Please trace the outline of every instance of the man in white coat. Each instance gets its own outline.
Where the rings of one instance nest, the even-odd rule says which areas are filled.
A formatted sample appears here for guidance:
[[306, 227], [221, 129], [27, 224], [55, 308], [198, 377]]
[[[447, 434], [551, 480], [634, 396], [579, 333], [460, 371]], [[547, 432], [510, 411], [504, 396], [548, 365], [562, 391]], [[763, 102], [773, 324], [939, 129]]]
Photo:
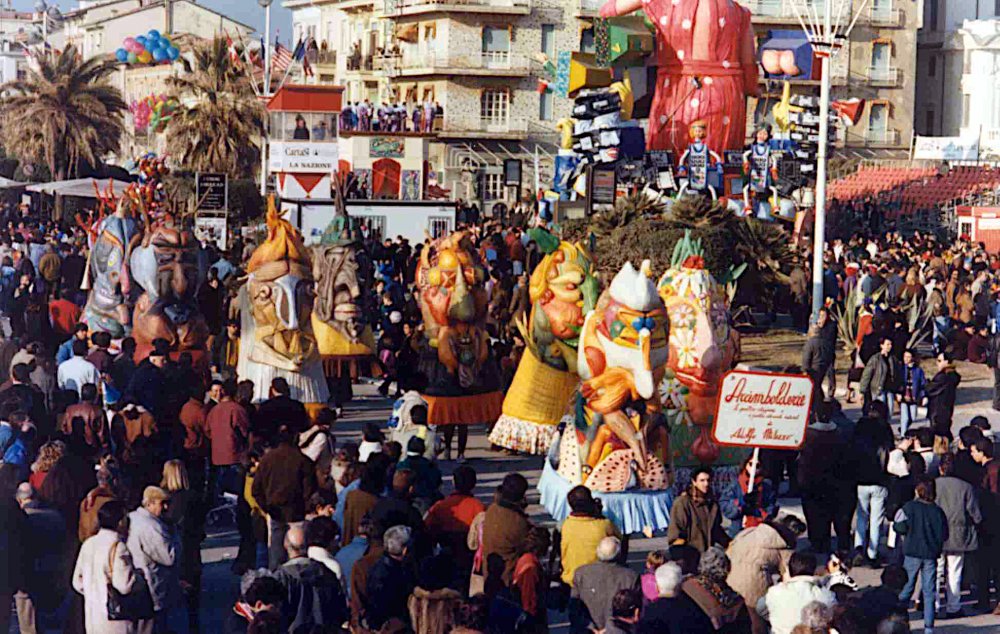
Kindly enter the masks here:
[[147, 628], [139, 630], [139, 634], [148, 634], [171, 631], [177, 634], [187, 634], [187, 613], [184, 608], [180, 591], [179, 565], [181, 544], [179, 532], [161, 518], [169, 502], [169, 493], [158, 487], [150, 486], [145, 488], [141, 506], [129, 514], [130, 524], [128, 545], [136, 567], [144, 572], [150, 588], [155, 612], [154, 618]]

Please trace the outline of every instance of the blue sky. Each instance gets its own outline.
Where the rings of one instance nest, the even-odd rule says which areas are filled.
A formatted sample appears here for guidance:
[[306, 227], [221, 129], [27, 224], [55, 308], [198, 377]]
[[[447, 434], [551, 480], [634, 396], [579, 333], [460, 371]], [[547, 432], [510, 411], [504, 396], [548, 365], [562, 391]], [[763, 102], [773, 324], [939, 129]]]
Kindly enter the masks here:
[[[259, 32], [263, 32], [264, 26], [264, 11], [258, 4], [256, 0], [198, 0], [199, 3], [216, 10], [228, 14], [233, 18], [252, 26]], [[272, 32], [276, 29], [280, 29], [282, 39], [286, 45], [291, 29], [291, 11], [281, 7], [281, 0], [274, 0], [272, 7]], [[33, 8], [36, 0], [13, 0], [14, 9], [29, 11]], [[71, 10], [77, 7], [78, 3], [74, 0], [56, 0], [55, 4], [65, 11]]]

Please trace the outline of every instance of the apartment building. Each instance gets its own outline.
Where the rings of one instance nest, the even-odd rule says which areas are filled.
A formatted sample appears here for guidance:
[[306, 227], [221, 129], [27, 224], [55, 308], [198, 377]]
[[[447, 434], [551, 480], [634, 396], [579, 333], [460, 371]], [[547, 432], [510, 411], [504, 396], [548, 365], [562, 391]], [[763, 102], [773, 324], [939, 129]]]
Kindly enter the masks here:
[[927, 0], [924, 7], [924, 26], [918, 37], [918, 75], [916, 128], [919, 134], [931, 136], [958, 136], [980, 139], [981, 154], [993, 160], [1000, 157], [1000, 2], [945, 2], [941, 0]]
[[346, 100], [396, 103], [437, 102], [443, 110], [426, 157], [440, 184], [453, 192], [452, 196], [491, 206], [499, 201], [512, 202], [518, 192], [503, 185], [503, 159], [520, 158], [524, 165], [522, 187], [532, 189], [534, 180], [533, 159], [539, 156], [541, 183], [551, 183], [552, 158], [556, 151], [554, 123], [569, 114], [571, 101], [539, 85], [541, 66], [535, 58], [542, 51], [554, 61], [560, 52], [579, 50], [582, 24], [579, 6], [551, 0], [285, 0], [284, 6], [292, 9], [295, 39], [314, 37], [318, 45], [314, 81], [344, 84]]
[[[856, 156], [875, 157], [890, 157], [899, 155], [909, 147], [913, 130], [916, 82], [917, 32], [922, 22], [921, 3], [910, 0], [853, 0], [850, 12], [858, 18], [847, 45], [834, 59], [832, 67], [832, 95], [834, 99], [856, 97], [866, 100], [867, 104], [864, 115], [858, 125], [843, 133], [837, 144]], [[759, 44], [766, 40], [768, 32], [775, 29], [802, 30], [795, 8], [823, 15], [824, 0], [738, 0], [753, 12], [753, 23]], [[771, 82], [761, 77], [762, 98], [751, 104], [748, 113], [760, 112], [771, 107], [780, 96], [781, 86], [776, 82]], [[792, 80], [793, 91], [808, 94], [819, 94], [819, 82], [814, 80]], [[845, 5], [842, 18], [849, 21], [848, 10]]]

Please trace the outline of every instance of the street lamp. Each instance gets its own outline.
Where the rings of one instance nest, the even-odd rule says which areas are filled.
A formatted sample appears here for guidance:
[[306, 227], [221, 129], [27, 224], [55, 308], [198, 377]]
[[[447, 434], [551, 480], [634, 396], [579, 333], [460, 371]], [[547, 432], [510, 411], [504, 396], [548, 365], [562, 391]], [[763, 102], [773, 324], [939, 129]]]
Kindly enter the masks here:
[[[265, 9], [265, 32], [263, 40], [264, 44], [263, 56], [264, 62], [264, 86], [261, 94], [264, 98], [265, 104], [270, 95], [271, 84], [270, 80], [271, 64], [270, 40], [271, 20], [271, 5], [274, 0], [257, 0], [259, 5]], [[267, 151], [268, 141], [266, 131], [261, 140], [261, 160], [260, 193], [262, 197], [267, 195]], [[265, 118], [265, 130], [267, 130], [269, 122]]]
[[815, 196], [813, 259], [812, 314], [814, 320], [823, 304], [823, 260], [825, 241], [825, 220], [828, 142], [831, 81], [831, 61], [849, 42], [849, 36], [857, 20], [868, 4], [868, 0], [862, 0], [857, 12], [853, 13], [853, 0], [823, 0], [822, 14], [817, 11], [818, 0], [791, 0], [790, 4], [815, 53], [821, 58], [820, 114]]
[[34, 6], [36, 12], [40, 13], [42, 17], [42, 30], [43, 50], [47, 44], [48, 24], [50, 17], [54, 22], [61, 19], [62, 15], [56, 4], [50, 2], [46, 0], [38, 0]]

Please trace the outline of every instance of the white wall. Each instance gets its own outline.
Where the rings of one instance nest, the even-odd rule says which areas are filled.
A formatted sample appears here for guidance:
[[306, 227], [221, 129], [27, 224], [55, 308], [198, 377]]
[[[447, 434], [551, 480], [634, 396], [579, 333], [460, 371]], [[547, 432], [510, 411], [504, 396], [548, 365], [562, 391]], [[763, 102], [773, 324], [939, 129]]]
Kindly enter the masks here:
[[[431, 218], [448, 218], [450, 222], [449, 230], [455, 230], [455, 205], [447, 202], [439, 204], [413, 204], [402, 201], [385, 201], [384, 203], [372, 202], [348, 203], [348, 212], [352, 217], [365, 218], [385, 218], [385, 232], [382, 236], [394, 239], [398, 235], [405, 237], [413, 244], [422, 243], [425, 238], [425, 232], [430, 230]], [[303, 205], [301, 219], [296, 211], [297, 206], [284, 203], [283, 207], [291, 210], [289, 220], [300, 229], [306, 244], [315, 244], [334, 216], [334, 208], [331, 204], [321, 205]]]

